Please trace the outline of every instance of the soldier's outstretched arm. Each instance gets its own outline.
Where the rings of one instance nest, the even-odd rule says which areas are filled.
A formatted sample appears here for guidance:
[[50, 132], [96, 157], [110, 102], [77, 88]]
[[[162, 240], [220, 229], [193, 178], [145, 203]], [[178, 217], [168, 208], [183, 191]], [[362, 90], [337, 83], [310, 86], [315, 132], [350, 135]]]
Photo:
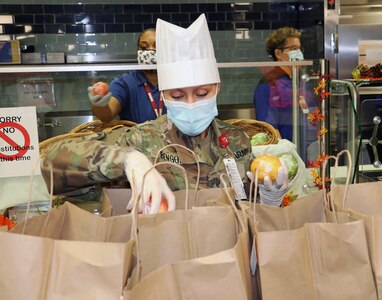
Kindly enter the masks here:
[[[175, 210], [175, 199], [174, 195], [168, 186], [164, 178], [154, 169], [147, 174], [144, 185], [142, 185], [143, 177], [153, 166], [149, 159], [143, 154], [134, 148], [108, 144], [94, 140], [89, 140], [82, 138], [70, 138], [52, 144], [46, 152], [46, 158], [51, 162], [53, 167], [54, 189], [54, 194], [59, 194], [98, 184], [116, 180], [128, 179], [133, 189], [133, 195], [128, 206], [132, 207], [132, 202], [135, 196], [140, 195], [139, 207], [142, 211], [145, 203], [151, 202], [151, 208], [150, 213], [157, 213], [159, 209], [162, 196], [168, 200], [168, 210]], [[42, 165], [42, 173], [44, 178], [47, 183], [49, 182], [50, 172], [49, 164], [45, 161]]]
[[127, 148], [108, 144], [87, 137], [81, 137], [67, 138], [50, 144], [44, 153], [44, 157], [41, 169], [44, 179], [48, 184], [50, 176], [50, 165], [44, 160], [49, 160], [53, 167], [54, 193], [55, 195], [76, 190], [80, 188], [87, 187], [116, 180], [121, 180], [126, 179], [124, 172], [124, 158]]

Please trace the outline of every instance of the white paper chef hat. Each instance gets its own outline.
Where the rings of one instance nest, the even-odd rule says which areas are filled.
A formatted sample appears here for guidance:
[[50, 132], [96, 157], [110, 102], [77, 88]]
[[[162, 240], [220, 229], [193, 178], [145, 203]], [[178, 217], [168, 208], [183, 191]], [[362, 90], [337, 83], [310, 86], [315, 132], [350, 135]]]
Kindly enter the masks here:
[[163, 90], [188, 87], [216, 83], [220, 82], [220, 79], [212, 42], [205, 15], [203, 13], [198, 19], [187, 28], [183, 28], [159, 19], [157, 20], [156, 29], [156, 44], [158, 81], [159, 89]]

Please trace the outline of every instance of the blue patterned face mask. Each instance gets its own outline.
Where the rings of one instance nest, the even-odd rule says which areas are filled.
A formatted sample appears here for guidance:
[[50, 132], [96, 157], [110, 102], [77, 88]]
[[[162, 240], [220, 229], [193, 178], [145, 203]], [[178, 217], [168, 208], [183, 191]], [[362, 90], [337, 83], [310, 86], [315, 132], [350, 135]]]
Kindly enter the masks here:
[[156, 50], [138, 50], [137, 52], [137, 56], [138, 64], [144, 64], [148, 65], [152, 64], [156, 64]]
[[213, 97], [206, 100], [199, 100], [193, 103], [189, 103], [167, 100], [163, 98], [165, 104], [167, 108], [167, 116], [175, 125], [180, 131], [189, 136], [196, 136], [200, 134], [205, 130], [206, 130], [213, 120], [218, 114], [216, 101], [217, 95], [213, 96]]
[[288, 52], [288, 54], [290, 61], [295, 61], [304, 60], [304, 58], [303, 54], [300, 49], [296, 50], [293, 50]]

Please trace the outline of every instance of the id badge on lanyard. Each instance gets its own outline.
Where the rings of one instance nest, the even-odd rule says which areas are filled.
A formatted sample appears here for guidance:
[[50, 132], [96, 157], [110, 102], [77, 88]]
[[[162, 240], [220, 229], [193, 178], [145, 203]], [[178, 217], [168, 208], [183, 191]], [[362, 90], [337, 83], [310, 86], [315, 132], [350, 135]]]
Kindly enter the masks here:
[[247, 197], [244, 189], [244, 185], [235, 160], [234, 158], [224, 158], [223, 161], [225, 165], [227, 173], [230, 179], [231, 184], [235, 191], [235, 196], [236, 200], [243, 200], [247, 199]]
[[147, 95], [150, 101], [152, 107], [156, 115], [156, 117], [158, 117], [162, 115], [163, 106], [163, 102], [162, 95], [160, 95], [159, 102], [159, 107], [157, 107], [157, 105], [154, 99], [151, 91], [147, 83], [145, 81], [144, 83], [144, 87]]

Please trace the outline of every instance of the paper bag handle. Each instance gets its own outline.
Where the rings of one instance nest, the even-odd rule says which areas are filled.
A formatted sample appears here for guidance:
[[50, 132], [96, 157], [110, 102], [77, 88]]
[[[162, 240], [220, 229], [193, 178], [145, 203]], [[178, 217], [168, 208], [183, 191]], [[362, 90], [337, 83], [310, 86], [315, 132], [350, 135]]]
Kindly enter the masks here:
[[225, 173], [221, 173], [220, 175], [220, 179], [223, 184], [224, 190], [225, 193], [228, 198], [231, 205], [235, 214], [237, 221], [238, 221], [243, 232], [246, 230], [245, 226], [242, 219], [240, 218], [239, 211], [236, 206], [235, 204], [235, 200], [231, 197], [231, 195], [228, 190], [227, 181], [224, 179], [227, 178], [229, 182], [229, 178], [227, 174]]
[[[132, 231], [131, 236], [134, 237], [137, 249], [137, 270], [138, 274], [137, 275], [138, 281], [140, 281], [141, 274], [140, 257], [139, 245], [138, 230], [138, 209], [139, 199], [141, 195], [139, 195], [134, 191], [133, 195], [136, 195], [134, 201], [134, 203], [132, 211]], [[189, 192], [188, 187], [188, 180], [186, 174], [186, 170], [181, 166], [177, 164], [170, 162], [160, 162], [155, 164], [145, 173], [143, 177], [141, 191], [143, 191], [145, 179], [148, 174], [154, 169], [158, 166], [163, 165], [171, 165], [176, 167], [180, 169], [185, 177], [186, 193], [185, 207], [187, 211], [188, 205]], [[132, 178], [134, 182], [134, 172]], [[134, 188], [134, 183], [133, 181], [132, 188]]]
[[29, 213], [30, 213], [30, 207], [32, 200], [33, 181], [36, 170], [38, 166], [41, 162], [48, 162], [49, 167], [50, 171], [50, 175], [49, 196], [49, 209], [44, 223], [42, 232], [44, 232], [47, 225], [48, 220], [50, 216], [51, 209], [53, 200], [53, 188], [54, 184], [53, 175], [53, 166], [51, 161], [46, 159], [46, 155], [41, 155], [37, 161], [35, 163], [32, 168], [30, 181], [29, 186], [29, 191], [27, 207], [22, 232], [23, 235], [25, 232], [27, 222]]
[[183, 145], [177, 144], [173, 143], [175, 144], [169, 144], [159, 149], [156, 155], [154, 163], [155, 164], [158, 162], [159, 156], [160, 153], [167, 148], [172, 147], [178, 147], [183, 149], [187, 151], [193, 155], [195, 159], [195, 161], [197, 165], [197, 177], [195, 187], [195, 192], [193, 202], [194, 205], [196, 202], [199, 185], [200, 175], [200, 165], [197, 157], [195, 152], [188, 148]]
[[[345, 190], [340, 204], [340, 208], [342, 211], [345, 206], [348, 188], [350, 182], [352, 167], [351, 153], [346, 149], [341, 151], [335, 156], [328, 156], [325, 160], [323, 164], [323, 172], [322, 176], [324, 181], [324, 179], [326, 172], [327, 165], [329, 160], [332, 159], [335, 161], [334, 168], [333, 172], [330, 177], [331, 181], [331, 187], [335, 185], [335, 179], [337, 174], [339, 158], [343, 155], [347, 155], [348, 168], [346, 178], [345, 186]], [[334, 214], [336, 221], [338, 222], [335, 210], [334, 202], [330, 207], [329, 205], [329, 201], [326, 188], [323, 186], [324, 201], [324, 205], [329, 211], [332, 210]], [[334, 197], [334, 194], [332, 194], [332, 197]], [[323, 183], [324, 186], [324, 182]]]
[[[188, 180], [186, 174], [186, 170], [181, 166], [177, 164], [170, 162], [161, 162], [154, 164], [144, 175], [142, 180], [142, 184], [141, 191], [143, 191], [146, 176], [153, 170], [158, 166], [163, 165], [171, 165], [176, 167], [180, 169], [182, 172], [185, 178], [186, 192], [185, 207], [186, 211], [188, 207], [189, 197]], [[139, 196], [134, 190], [135, 199], [133, 199], [134, 203], [132, 213], [134, 212], [137, 214], [137, 211], [135, 212], [134, 209], [138, 210], [137, 207], [139, 202], [139, 198], [141, 197], [140, 193]], [[132, 184], [132, 189], [134, 188], [134, 184]], [[134, 172], [133, 174], [133, 182], [134, 180]]]
[[[258, 168], [255, 167], [251, 172], [252, 174], [252, 178], [250, 183], [249, 200], [250, 205], [250, 209], [254, 216], [255, 211], [256, 203], [258, 188]], [[252, 200], [253, 189], [253, 185], [254, 187], [254, 195]]]

